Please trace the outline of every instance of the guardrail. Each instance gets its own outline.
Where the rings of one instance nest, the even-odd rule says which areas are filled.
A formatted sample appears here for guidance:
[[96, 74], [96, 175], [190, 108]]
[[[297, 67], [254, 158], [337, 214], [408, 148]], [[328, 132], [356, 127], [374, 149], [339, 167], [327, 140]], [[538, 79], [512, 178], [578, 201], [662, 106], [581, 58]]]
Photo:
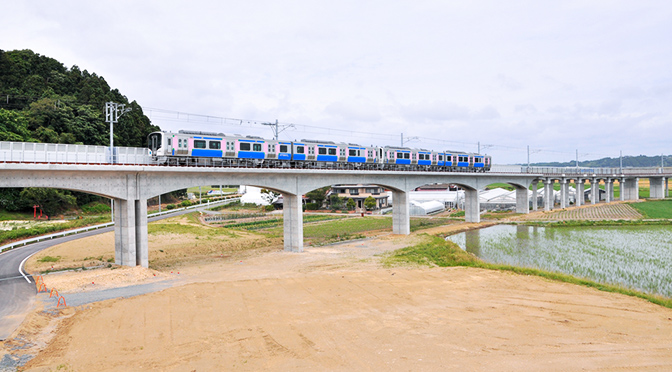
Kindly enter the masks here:
[[518, 165], [495, 165], [491, 167], [491, 172], [518, 173], [554, 175], [584, 175], [588, 177], [595, 175], [605, 175], [618, 177], [627, 175], [638, 176], [672, 175], [672, 167], [623, 167], [625, 168], [614, 167], [530, 167]]
[[[115, 222], [113, 222], [91, 226], [49, 234], [23, 240], [0, 246], [0, 254], [20, 246], [24, 246], [33, 243], [39, 242], [45, 240], [51, 240], [55, 238], [67, 236], [104, 228], [114, 226]], [[149, 214], [148, 213], [148, 218], [174, 213], [190, 209], [205, 208], [221, 204], [225, 204], [240, 200], [240, 197], [234, 198], [212, 202], [208, 201], [207, 203], [195, 204], [190, 206]]]

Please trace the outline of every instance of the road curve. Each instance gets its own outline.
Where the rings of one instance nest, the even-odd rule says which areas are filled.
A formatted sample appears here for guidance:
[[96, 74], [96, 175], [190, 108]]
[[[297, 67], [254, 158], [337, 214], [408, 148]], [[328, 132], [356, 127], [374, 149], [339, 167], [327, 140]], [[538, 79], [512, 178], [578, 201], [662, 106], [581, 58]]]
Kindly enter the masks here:
[[[22, 261], [31, 255], [52, 246], [74, 240], [113, 231], [113, 226], [39, 242], [13, 249], [0, 254], [0, 341], [9, 337], [24, 319], [27, 312], [33, 305], [37, 291], [32, 277], [26, 273], [30, 283], [26, 279], [20, 271]], [[149, 218], [147, 222], [151, 222], [193, 212], [204, 208], [185, 210], [165, 215]]]

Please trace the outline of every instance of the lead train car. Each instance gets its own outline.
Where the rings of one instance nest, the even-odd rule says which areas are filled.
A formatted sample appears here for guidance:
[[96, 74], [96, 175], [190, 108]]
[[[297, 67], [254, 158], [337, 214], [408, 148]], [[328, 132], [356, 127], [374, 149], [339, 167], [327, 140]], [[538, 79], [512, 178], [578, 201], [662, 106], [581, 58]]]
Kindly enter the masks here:
[[491, 156], [455, 151], [434, 151], [391, 146], [381, 147], [365, 146], [349, 143], [308, 140], [295, 141], [271, 140], [253, 136], [230, 135], [206, 132], [181, 130], [177, 133], [169, 132], [153, 132], [148, 137], [148, 145], [154, 160], [163, 165], [201, 165], [288, 168], [368, 169], [387, 170], [419, 170], [469, 172], [485, 172], [491, 169]]

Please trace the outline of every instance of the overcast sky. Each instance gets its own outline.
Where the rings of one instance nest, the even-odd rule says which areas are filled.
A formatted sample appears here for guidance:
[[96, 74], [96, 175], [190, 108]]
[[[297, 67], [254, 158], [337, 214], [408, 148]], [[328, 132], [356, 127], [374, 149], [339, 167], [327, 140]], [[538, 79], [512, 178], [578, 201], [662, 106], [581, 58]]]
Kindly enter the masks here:
[[103, 76], [110, 85], [141, 105], [155, 124], [166, 130], [186, 129], [259, 135], [271, 139], [271, 129], [254, 123], [276, 121], [296, 124], [279, 135], [285, 139], [312, 138], [370, 144], [400, 145], [401, 135], [414, 138], [406, 146], [477, 151], [477, 143], [499, 163], [526, 163], [528, 144], [532, 150], [531, 161], [573, 161], [577, 148], [581, 160], [610, 156], [672, 154], [672, 1], [420, 1], [166, 1], [5, 1], [0, 12], [0, 50], [28, 49]]

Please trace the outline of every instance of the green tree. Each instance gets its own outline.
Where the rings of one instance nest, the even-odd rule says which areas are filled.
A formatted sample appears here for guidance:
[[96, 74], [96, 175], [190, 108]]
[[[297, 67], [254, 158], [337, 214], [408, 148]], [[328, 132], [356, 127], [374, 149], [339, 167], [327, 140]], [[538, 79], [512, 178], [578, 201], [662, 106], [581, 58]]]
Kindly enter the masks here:
[[347, 209], [350, 210], [354, 210], [356, 206], [354, 199], [350, 198], [348, 198], [346, 204]]
[[23, 199], [27, 202], [37, 205], [48, 215], [54, 215], [68, 208], [76, 205], [76, 198], [67, 191], [45, 188], [25, 188], [20, 194], [21, 199]]
[[372, 210], [376, 208], [377, 204], [376, 200], [372, 196], [368, 196], [364, 201], [364, 205], [367, 210]]
[[341, 198], [337, 195], [331, 195], [330, 198], [330, 206], [332, 210], [334, 210], [341, 209], [343, 206], [343, 199]]
[[327, 192], [331, 189], [330, 185], [325, 187], [316, 189], [306, 193], [306, 197], [311, 200], [320, 207], [323, 205]]

